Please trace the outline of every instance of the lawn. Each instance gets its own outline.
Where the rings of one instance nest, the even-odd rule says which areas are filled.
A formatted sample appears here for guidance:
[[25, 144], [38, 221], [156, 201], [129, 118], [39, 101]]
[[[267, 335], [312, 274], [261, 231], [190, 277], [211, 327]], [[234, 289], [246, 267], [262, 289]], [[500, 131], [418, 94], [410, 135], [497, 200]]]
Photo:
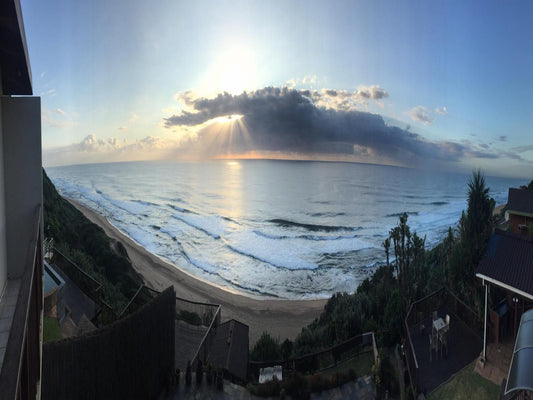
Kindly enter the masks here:
[[45, 342], [62, 338], [59, 323], [56, 318], [44, 317], [43, 326], [43, 341]]
[[455, 375], [446, 383], [437, 389], [428, 396], [428, 400], [454, 399], [461, 400], [472, 400], [499, 399], [499, 386], [482, 377], [474, 371], [475, 362], [466, 367]]

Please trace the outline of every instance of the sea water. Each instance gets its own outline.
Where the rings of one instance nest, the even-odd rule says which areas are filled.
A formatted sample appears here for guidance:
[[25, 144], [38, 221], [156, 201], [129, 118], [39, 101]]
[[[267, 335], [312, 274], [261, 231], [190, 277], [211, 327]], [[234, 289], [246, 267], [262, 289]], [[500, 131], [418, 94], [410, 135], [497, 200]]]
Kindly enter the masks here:
[[[402, 213], [407, 211], [410, 228], [426, 239], [426, 248], [430, 248], [443, 239], [450, 227], [455, 228], [463, 210], [467, 207], [468, 175], [365, 164], [296, 161], [248, 160], [186, 163], [172, 162], [139, 162], [81, 165], [47, 168], [47, 172], [61, 194], [77, 201], [105, 216], [110, 222], [149, 251], [192, 275], [230, 290], [249, 295], [294, 299], [327, 297], [338, 291], [351, 292], [385, 260], [385, 254], [382, 244]], [[516, 187], [526, 182], [502, 178], [486, 177], [486, 183], [497, 204], [506, 203], [508, 187]]]

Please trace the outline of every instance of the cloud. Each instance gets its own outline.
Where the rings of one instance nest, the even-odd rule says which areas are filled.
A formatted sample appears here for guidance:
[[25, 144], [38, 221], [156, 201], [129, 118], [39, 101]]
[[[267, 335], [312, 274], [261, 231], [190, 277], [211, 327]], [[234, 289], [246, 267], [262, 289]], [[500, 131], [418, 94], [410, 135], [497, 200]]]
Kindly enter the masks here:
[[503, 136], [499, 136], [498, 140], [502, 142], [506, 142], [507, 140], [507, 136], [505, 135], [501, 135]]
[[74, 127], [78, 124], [75, 119], [76, 115], [68, 114], [63, 110], [59, 108], [53, 110], [43, 108], [41, 111], [41, 120], [43, 125], [48, 127], [57, 128], [70, 128]]
[[521, 146], [513, 147], [511, 150], [518, 153], [525, 153], [523, 152], [533, 151], [533, 145], [523, 145], [525, 146]]
[[[466, 157], [495, 158], [500, 155], [478, 148], [468, 143], [462, 144], [445, 141], [430, 141], [411, 131], [387, 124], [380, 115], [357, 110], [361, 97], [365, 99], [384, 98], [386, 91], [375, 86], [353, 92], [332, 89], [314, 90], [299, 90], [286, 87], [269, 87], [236, 95], [221, 93], [214, 98], [196, 97], [189, 93], [179, 97], [187, 101], [188, 109], [163, 119], [165, 128], [199, 127], [198, 135], [187, 144], [193, 150], [203, 149], [207, 155], [215, 156], [226, 153], [241, 154], [253, 152], [283, 152], [293, 154], [309, 154], [327, 156], [334, 155], [355, 161], [387, 163], [412, 166], [419, 162], [428, 163], [442, 163], [458, 161]], [[223, 136], [224, 129], [229, 130], [229, 125], [218, 124], [216, 129], [205, 123], [230, 115], [243, 115], [239, 122], [240, 128], [235, 124], [231, 135]], [[411, 110], [413, 119], [428, 123], [432, 121], [430, 111], [420, 105]]]
[[96, 163], [114, 161], [127, 161], [148, 160], [169, 159], [174, 157], [179, 148], [181, 142], [177, 139], [148, 136], [142, 139], [133, 142], [129, 142], [125, 139], [121, 139], [113, 137], [105, 139], [99, 138], [93, 133], [83, 138], [80, 142], [66, 146], [43, 149], [43, 165], [48, 166], [92, 163]]
[[420, 106], [415, 107], [408, 112], [408, 114], [411, 118], [412, 120], [420, 122], [426, 125], [433, 123], [433, 119], [428, 108], [418, 105]]
[[121, 131], [126, 131], [128, 128], [125, 126], [121, 126], [117, 129]]
[[134, 122], [140, 117], [137, 114], [132, 112], [131, 115], [130, 120], [129, 118], [129, 122]]
[[376, 85], [371, 85], [373, 86], [363, 86], [359, 87], [357, 92], [357, 96], [365, 99], [369, 99], [376, 100], [383, 99], [389, 97], [389, 95], [387, 91]]
[[447, 108], [443, 106], [444, 107], [438, 107], [434, 110], [436, 114], [443, 115], [447, 115], [448, 113], [448, 112]]
[[302, 78], [289, 79], [286, 83], [286, 86], [293, 88], [300, 85], [306, 85], [311, 86], [316, 84], [318, 79], [316, 75], [309, 75]]

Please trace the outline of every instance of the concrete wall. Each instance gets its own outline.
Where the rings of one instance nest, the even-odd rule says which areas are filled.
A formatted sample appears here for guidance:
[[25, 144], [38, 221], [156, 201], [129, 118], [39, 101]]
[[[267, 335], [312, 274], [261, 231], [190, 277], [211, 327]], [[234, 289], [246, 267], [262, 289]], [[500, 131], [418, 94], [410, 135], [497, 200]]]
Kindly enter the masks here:
[[[4, 242], [7, 249], [6, 256], [8, 278], [20, 278], [23, 274], [31, 240], [34, 233], [35, 213], [37, 206], [42, 205], [42, 170], [41, 147], [41, 114], [39, 97], [13, 97], [1, 96], [2, 120], [2, 141], [4, 193], [4, 205], [6, 220], [3, 225], [9, 234], [4, 234], [0, 242]], [[0, 263], [2, 250], [0, 246]]]

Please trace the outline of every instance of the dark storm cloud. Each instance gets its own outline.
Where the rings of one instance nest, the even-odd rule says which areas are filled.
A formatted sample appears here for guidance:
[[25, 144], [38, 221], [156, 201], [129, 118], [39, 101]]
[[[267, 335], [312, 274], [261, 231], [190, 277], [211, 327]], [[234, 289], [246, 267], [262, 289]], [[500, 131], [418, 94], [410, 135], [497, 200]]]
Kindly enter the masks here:
[[[231, 145], [233, 151], [276, 151], [302, 153], [351, 155], [377, 159], [404, 164], [411, 164], [420, 161], [426, 162], [433, 160], [439, 162], [456, 161], [466, 156], [486, 158], [496, 158], [494, 154], [473, 149], [471, 145], [445, 141], [433, 142], [426, 140], [416, 133], [394, 126], [387, 125], [381, 115], [344, 108], [329, 108], [317, 105], [317, 99], [324, 96], [337, 97], [342, 93], [344, 97], [347, 92], [328, 90], [319, 93], [315, 91], [300, 91], [296, 89], [267, 87], [256, 91], [237, 95], [223, 93], [211, 99], [199, 98], [190, 101], [191, 110], [165, 119], [165, 126], [169, 128], [176, 126], [195, 126], [214, 118], [234, 114], [240, 114], [249, 134], [248, 141], [234, 136]], [[207, 144], [207, 130], [199, 132], [198, 142], [200, 146], [203, 139]], [[385, 96], [375, 86], [373, 97]]]
[[499, 136], [498, 140], [504, 142], [508, 141], [507, 140], [507, 136], [505, 135], [501, 135], [503, 136]]

